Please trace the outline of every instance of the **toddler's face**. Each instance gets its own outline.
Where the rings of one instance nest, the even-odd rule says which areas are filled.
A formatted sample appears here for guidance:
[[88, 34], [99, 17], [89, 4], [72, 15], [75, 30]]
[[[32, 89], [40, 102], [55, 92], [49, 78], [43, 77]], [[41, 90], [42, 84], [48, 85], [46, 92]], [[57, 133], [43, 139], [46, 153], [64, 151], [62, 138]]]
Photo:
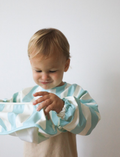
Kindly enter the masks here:
[[30, 59], [30, 61], [32, 68], [33, 74], [33, 78], [36, 83], [37, 84], [43, 88], [45, 89], [49, 89], [59, 86], [63, 85], [62, 78], [63, 80], [63, 73], [67, 71], [69, 67], [69, 64], [70, 60], [68, 60], [66, 61], [65, 57], [57, 55], [54, 55], [48, 58], [46, 58], [43, 56], [41, 56], [40, 54], [34, 57], [35, 58]]

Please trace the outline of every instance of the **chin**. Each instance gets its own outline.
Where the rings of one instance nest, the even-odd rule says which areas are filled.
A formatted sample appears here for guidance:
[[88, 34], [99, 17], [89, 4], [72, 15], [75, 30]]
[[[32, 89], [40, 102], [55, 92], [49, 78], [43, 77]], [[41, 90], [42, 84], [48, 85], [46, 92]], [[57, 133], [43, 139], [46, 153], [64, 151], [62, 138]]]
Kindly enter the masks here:
[[48, 90], [47, 89], [55, 88], [51, 86], [50, 86], [38, 85], [40, 86], [44, 89]]

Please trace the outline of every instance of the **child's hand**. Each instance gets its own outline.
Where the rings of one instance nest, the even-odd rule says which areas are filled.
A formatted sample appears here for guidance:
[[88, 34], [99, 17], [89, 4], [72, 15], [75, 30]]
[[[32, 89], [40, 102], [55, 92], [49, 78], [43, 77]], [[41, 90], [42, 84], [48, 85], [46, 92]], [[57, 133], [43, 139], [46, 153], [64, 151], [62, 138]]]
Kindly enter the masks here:
[[33, 105], [35, 105], [39, 103], [42, 103], [38, 106], [37, 111], [38, 111], [42, 109], [43, 107], [44, 109], [44, 111], [46, 115], [51, 111], [49, 110], [53, 110], [57, 112], [58, 113], [61, 111], [64, 105], [64, 101], [54, 94], [53, 93], [43, 92], [38, 92], [32, 95], [36, 97], [37, 96], [43, 96], [39, 98], [33, 102]]

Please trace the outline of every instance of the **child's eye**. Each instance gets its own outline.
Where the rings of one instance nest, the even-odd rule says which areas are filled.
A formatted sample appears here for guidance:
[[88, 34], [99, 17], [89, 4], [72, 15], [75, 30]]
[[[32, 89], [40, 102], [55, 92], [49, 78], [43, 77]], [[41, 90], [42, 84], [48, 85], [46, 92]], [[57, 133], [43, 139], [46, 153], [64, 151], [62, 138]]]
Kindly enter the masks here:
[[43, 72], [41, 70], [37, 71], [36, 69], [37, 74], [38, 73]]
[[51, 73], [55, 73], [57, 71], [48, 71]]

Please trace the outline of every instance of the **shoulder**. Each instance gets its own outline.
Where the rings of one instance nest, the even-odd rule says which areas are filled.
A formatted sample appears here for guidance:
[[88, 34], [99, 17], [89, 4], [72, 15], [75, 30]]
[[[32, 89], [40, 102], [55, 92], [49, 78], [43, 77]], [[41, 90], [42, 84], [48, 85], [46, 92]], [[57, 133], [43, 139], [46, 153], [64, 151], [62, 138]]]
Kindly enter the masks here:
[[82, 89], [83, 88], [79, 85], [74, 83], [75, 84], [66, 83], [66, 88], [68, 88], [70, 90]]
[[64, 95], [69, 96], [78, 96], [81, 91], [83, 90], [81, 86], [77, 84], [72, 84], [66, 83], [65, 90], [64, 91]]

